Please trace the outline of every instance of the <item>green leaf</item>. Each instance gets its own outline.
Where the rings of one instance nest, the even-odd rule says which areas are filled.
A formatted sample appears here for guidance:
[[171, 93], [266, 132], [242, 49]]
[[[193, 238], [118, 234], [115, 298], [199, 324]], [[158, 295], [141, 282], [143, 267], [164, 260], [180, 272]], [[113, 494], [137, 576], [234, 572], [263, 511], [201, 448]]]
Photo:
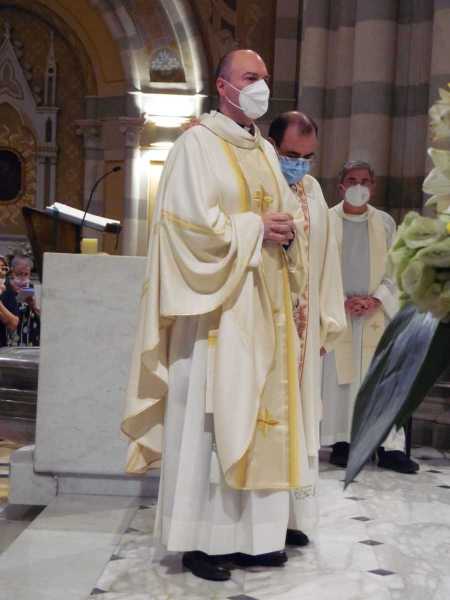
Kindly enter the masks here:
[[394, 424], [398, 427], [404, 425], [438, 378], [450, 364], [450, 324], [441, 322], [428, 313], [420, 313], [413, 305], [408, 305], [399, 311], [386, 329], [378, 345], [370, 366], [356, 398], [352, 427], [351, 446], [345, 481], [345, 487], [354, 479], [374, 452], [385, 439]]

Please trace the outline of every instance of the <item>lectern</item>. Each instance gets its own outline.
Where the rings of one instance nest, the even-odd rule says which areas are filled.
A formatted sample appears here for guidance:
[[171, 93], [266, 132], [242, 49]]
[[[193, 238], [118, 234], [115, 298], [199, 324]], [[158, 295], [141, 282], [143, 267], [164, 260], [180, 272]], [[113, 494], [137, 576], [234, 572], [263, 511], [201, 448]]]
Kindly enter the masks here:
[[[42, 282], [43, 256], [45, 252], [60, 253], [80, 253], [80, 249], [82, 233], [81, 218], [70, 216], [56, 210], [49, 212], [26, 206], [21, 209], [32, 249], [40, 281]], [[97, 230], [116, 234], [120, 233], [121, 227], [117, 222], [107, 223], [105, 218], [101, 220], [106, 222], [103, 226], [92, 222], [86, 219], [83, 225]]]

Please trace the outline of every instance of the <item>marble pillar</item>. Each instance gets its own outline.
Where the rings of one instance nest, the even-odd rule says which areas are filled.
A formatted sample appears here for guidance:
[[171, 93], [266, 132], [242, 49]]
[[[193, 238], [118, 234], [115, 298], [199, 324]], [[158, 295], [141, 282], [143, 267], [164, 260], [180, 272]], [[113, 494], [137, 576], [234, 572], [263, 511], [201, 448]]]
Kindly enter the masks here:
[[120, 119], [120, 130], [124, 136], [125, 154], [124, 218], [121, 239], [121, 251], [123, 255], [129, 255], [133, 256], [145, 254], [146, 250], [147, 224], [147, 197], [142, 193], [141, 182], [142, 168], [141, 161], [140, 136], [145, 123], [145, 117], [125, 117]]

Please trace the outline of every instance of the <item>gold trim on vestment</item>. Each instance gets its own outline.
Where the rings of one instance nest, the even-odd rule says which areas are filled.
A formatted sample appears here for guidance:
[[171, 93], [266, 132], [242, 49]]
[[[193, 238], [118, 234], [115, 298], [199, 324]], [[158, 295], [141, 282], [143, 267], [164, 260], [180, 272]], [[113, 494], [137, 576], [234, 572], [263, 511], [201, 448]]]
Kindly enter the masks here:
[[274, 427], [280, 423], [278, 420], [276, 420], [267, 408], [259, 410], [257, 421], [257, 428], [262, 432], [264, 436], [266, 436], [270, 427]]
[[217, 329], [213, 331], [210, 331], [208, 335], [208, 346], [213, 347], [217, 345], [218, 333]]
[[[277, 352], [287, 352], [287, 361], [283, 368], [283, 378], [287, 379], [286, 391], [282, 395], [283, 409], [287, 417], [286, 428], [283, 416], [283, 443], [278, 450], [284, 454], [282, 479], [276, 483], [272, 483], [260, 481], [261, 473], [254, 471], [253, 452], [258, 441], [255, 435], [257, 430], [270, 441], [272, 431], [282, 424], [272, 415], [272, 411], [264, 404], [264, 389], [259, 398], [253, 433], [248, 441], [248, 445], [243, 455], [224, 474], [229, 485], [236, 489], [283, 489], [298, 488], [300, 479], [299, 454], [298, 407], [298, 381], [296, 343], [296, 332], [293, 317], [287, 258], [284, 251], [280, 248], [282, 296], [281, 300], [285, 317], [284, 335], [280, 338], [274, 322]], [[222, 139], [222, 147], [234, 174], [238, 188], [240, 212], [260, 212], [254, 210], [249, 186], [237, 156], [231, 144]], [[273, 167], [262, 149], [258, 148], [273, 178], [279, 202], [282, 198], [280, 185]], [[274, 200], [261, 187], [261, 203], [260, 207], [261, 214]], [[262, 284], [265, 288], [271, 303], [271, 298], [264, 276], [262, 263], [258, 269]], [[212, 350], [217, 341], [208, 335], [208, 347]], [[255, 476], [258, 483], [254, 481]]]
[[[287, 485], [268, 486], [260, 489], [275, 489], [298, 488], [300, 483], [298, 428], [298, 366], [296, 362], [295, 342], [294, 338], [295, 332], [287, 262], [284, 252], [280, 249], [282, 265], [284, 311], [286, 319], [285, 323], [287, 362], [287, 391], [288, 437], [287, 444], [289, 453], [287, 475]], [[225, 151], [238, 180], [241, 197], [240, 203], [242, 212], [252, 210], [250, 203], [250, 192], [237, 157], [228, 143], [222, 140]], [[247, 484], [249, 461], [255, 440], [254, 436], [246, 451], [239, 461], [233, 467], [234, 474], [233, 478], [236, 486], [241, 489], [250, 489]], [[267, 416], [267, 408], [260, 406], [254, 430], [264, 428], [263, 435], [267, 435], [271, 428], [279, 425], [279, 421]], [[279, 183], [273, 168], [262, 148], [259, 148], [265, 162], [268, 166], [274, 180], [280, 203], [282, 197]], [[264, 210], [263, 204], [265, 200], [269, 204], [267, 195], [261, 190], [262, 200], [260, 210]], [[276, 347], [280, 344], [281, 340], [277, 338]], [[264, 282], [264, 274], [262, 269], [261, 276]], [[276, 327], [276, 339], [278, 335]]]
[[298, 408], [297, 403], [299, 383], [298, 376], [298, 368], [295, 358], [295, 347], [293, 335], [294, 330], [293, 325], [293, 315], [288, 272], [286, 257], [283, 254], [284, 263], [282, 268], [286, 322], [287, 351], [288, 401], [288, 418], [289, 440], [289, 475], [290, 487], [298, 488], [300, 484], [299, 463], [299, 448], [298, 437], [299, 433], [298, 422]]
[[239, 188], [239, 193], [241, 201], [241, 212], [246, 212], [251, 210], [250, 201], [250, 192], [247, 181], [246, 181], [238, 162], [238, 160], [229, 143], [223, 139], [221, 139], [222, 146], [232, 168], [236, 176], [238, 182]]
[[[310, 270], [308, 267], [306, 286], [298, 300], [298, 304], [293, 311], [296, 327], [300, 343], [300, 358], [298, 367], [299, 381], [302, 382], [308, 334], [309, 316], [309, 286]], [[292, 187], [299, 199], [299, 203], [305, 219], [305, 249], [308, 266], [309, 264], [310, 220], [309, 208], [305, 190], [302, 182], [298, 182]]]
[[161, 213], [161, 220], [164, 220], [174, 224], [180, 227], [180, 228], [189, 230], [206, 235], [223, 235], [225, 231], [224, 227], [218, 230], [210, 227], [200, 225], [187, 221], [168, 211], [162, 210]]
[[263, 158], [268, 166], [272, 174], [277, 189], [278, 197], [281, 201], [282, 196], [281, 191], [281, 189], [279, 185], [278, 179], [271, 163], [268, 159], [265, 153], [261, 147], [259, 147], [259, 149], [262, 154]]

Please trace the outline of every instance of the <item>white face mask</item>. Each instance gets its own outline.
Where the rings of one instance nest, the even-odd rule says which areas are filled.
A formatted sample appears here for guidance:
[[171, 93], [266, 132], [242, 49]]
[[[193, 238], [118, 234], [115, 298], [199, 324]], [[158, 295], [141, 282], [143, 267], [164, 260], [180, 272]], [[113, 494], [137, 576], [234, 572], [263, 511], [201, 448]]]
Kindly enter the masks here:
[[345, 200], [351, 205], [355, 207], [361, 207], [366, 204], [367, 204], [370, 198], [370, 190], [365, 186], [359, 184], [350, 187], [346, 190], [345, 195]]
[[240, 90], [234, 86], [229, 81], [224, 80], [230, 87], [239, 92], [239, 105], [237, 105], [230, 100], [226, 95], [225, 98], [232, 106], [239, 109], [250, 119], [257, 119], [264, 115], [268, 109], [270, 91], [266, 83], [262, 78]]

